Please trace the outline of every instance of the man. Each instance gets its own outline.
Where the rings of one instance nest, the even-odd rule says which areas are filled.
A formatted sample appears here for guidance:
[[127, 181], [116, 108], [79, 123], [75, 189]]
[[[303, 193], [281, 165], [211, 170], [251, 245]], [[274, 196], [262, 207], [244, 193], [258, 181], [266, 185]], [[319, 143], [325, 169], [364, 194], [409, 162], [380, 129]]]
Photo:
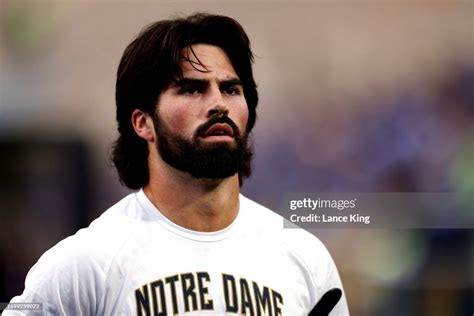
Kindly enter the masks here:
[[[342, 288], [335, 265], [322, 243], [312, 235], [299, 229], [284, 229], [281, 217], [239, 194], [241, 182], [250, 175], [251, 152], [248, 139], [255, 122], [258, 97], [252, 71], [253, 56], [248, 38], [240, 24], [228, 17], [202, 14], [196, 14], [187, 18], [156, 22], [146, 28], [126, 49], [119, 65], [116, 88], [117, 117], [119, 137], [115, 144], [112, 157], [122, 182], [128, 187], [140, 191], [129, 195], [105, 212], [87, 228], [62, 241], [44, 254], [28, 274], [23, 294], [11, 302], [41, 302], [45, 314], [78, 315], [170, 315], [174, 314], [215, 315], [235, 314], [244, 315], [307, 315], [325, 293], [334, 288]], [[349, 315], [344, 295], [330, 315]]]

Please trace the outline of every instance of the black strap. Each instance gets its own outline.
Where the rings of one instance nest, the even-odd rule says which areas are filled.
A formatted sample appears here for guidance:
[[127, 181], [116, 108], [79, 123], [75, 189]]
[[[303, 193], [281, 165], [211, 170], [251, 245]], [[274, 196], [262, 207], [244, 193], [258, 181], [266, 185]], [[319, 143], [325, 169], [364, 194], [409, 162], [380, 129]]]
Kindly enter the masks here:
[[309, 316], [328, 316], [329, 314], [335, 306], [339, 301], [342, 295], [342, 293], [341, 289], [337, 288], [333, 288], [325, 293], [310, 312]]

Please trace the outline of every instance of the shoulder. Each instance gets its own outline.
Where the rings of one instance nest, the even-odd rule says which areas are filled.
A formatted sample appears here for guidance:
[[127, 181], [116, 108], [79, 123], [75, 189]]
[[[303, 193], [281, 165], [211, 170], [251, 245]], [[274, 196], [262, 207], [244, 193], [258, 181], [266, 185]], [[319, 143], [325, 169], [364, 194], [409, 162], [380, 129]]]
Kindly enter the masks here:
[[[82, 312], [87, 314], [93, 311], [102, 295], [102, 289], [110, 266], [115, 256], [137, 228], [137, 216], [132, 212], [138, 212], [135, 194], [130, 194], [106, 211], [86, 228], [80, 230], [73, 235], [64, 239], [45, 252], [34, 266], [29, 270], [25, 283], [25, 289], [21, 298], [35, 297], [44, 298], [45, 304], [50, 304], [56, 306], [68, 305], [69, 307], [80, 306]], [[69, 310], [73, 313], [77, 310]]]
[[140, 222], [140, 215], [141, 209], [137, 197], [137, 193], [133, 193], [128, 195], [104, 212], [87, 227], [79, 230], [73, 235], [63, 240], [44, 254], [53, 253], [60, 253], [69, 258], [80, 257], [86, 252], [88, 258], [105, 259], [113, 255], [131, 235], [133, 237], [133, 232], [138, 229]]
[[240, 210], [242, 218], [246, 221], [246, 225], [251, 226], [257, 226], [262, 227], [261, 225], [265, 226], [267, 230], [271, 230], [276, 229], [283, 227], [283, 217], [273, 211], [262, 205], [248, 198], [241, 194], [240, 197]]
[[[335, 264], [328, 250], [321, 240], [314, 235], [307, 231], [294, 225], [284, 225], [285, 220], [282, 216], [255, 202], [245, 197], [241, 196], [242, 209], [244, 214], [246, 228], [254, 227], [253, 229], [261, 240], [265, 240], [277, 248], [286, 261], [297, 267], [304, 275], [308, 285], [311, 298], [310, 306], [314, 306], [324, 293], [331, 289], [336, 288], [343, 289], [341, 281]], [[344, 292], [341, 301], [337, 305], [332, 314], [337, 315], [348, 315], [347, 303]]]
[[99, 217], [92, 222], [88, 227], [78, 230], [75, 234], [64, 239], [43, 254], [37, 263], [47, 266], [52, 266], [64, 264], [69, 266], [73, 263], [81, 264], [88, 263], [95, 266], [96, 269], [105, 270], [106, 261], [114, 256], [112, 255], [119, 250], [136, 228], [138, 223], [137, 216], [132, 212], [136, 212], [138, 202], [135, 193], [127, 196], [108, 209]]
[[286, 225], [285, 223], [286, 219], [282, 216], [273, 211], [242, 195], [241, 195], [240, 199], [242, 207], [241, 207], [247, 226], [254, 226], [257, 230], [270, 235], [274, 238], [280, 240], [283, 246], [309, 259], [314, 256], [309, 253], [315, 253], [315, 257], [321, 258], [321, 255], [328, 255], [327, 249], [321, 241], [314, 235], [305, 230], [294, 225]]
[[260, 238], [271, 240], [273, 244], [278, 246], [294, 263], [300, 266], [315, 278], [319, 280], [323, 279], [330, 269], [334, 269], [334, 264], [330, 254], [326, 247], [320, 239], [311, 233], [294, 225], [285, 225], [285, 218], [269, 209], [241, 195], [241, 202], [243, 206], [244, 216], [246, 220], [246, 228], [253, 227]]

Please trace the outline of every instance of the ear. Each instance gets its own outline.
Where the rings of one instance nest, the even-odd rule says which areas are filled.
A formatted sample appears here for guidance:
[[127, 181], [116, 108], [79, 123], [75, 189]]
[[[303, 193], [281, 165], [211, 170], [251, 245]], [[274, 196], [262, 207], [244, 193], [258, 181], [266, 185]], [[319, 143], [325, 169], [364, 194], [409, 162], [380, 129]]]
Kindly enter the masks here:
[[132, 114], [131, 118], [133, 127], [138, 136], [152, 143], [155, 139], [155, 134], [153, 122], [152, 118], [149, 114], [145, 113], [138, 109], [135, 109]]

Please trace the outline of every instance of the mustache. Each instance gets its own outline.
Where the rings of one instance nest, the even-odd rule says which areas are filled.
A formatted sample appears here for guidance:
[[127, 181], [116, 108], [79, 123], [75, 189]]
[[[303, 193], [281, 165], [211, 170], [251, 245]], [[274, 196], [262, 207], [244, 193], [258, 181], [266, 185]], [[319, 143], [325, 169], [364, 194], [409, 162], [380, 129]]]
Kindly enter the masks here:
[[240, 131], [236, 124], [227, 116], [220, 114], [216, 114], [212, 116], [211, 116], [209, 120], [198, 127], [195, 134], [195, 137], [203, 137], [209, 128], [215, 124], [219, 123], [226, 124], [227, 124], [232, 128], [235, 139], [236, 138], [240, 137], [241, 135]]

